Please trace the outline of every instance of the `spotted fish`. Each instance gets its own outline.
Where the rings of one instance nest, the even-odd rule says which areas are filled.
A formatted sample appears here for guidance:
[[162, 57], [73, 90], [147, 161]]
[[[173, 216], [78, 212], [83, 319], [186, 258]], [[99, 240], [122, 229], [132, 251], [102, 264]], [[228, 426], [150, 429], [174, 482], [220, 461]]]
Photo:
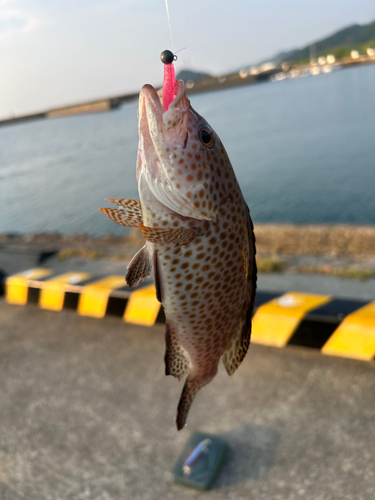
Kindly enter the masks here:
[[137, 174], [140, 201], [121, 199], [111, 199], [119, 208], [101, 208], [103, 212], [118, 224], [140, 228], [147, 242], [129, 263], [126, 278], [128, 285], [133, 286], [148, 278], [153, 269], [157, 299], [162, 303], [166, 318], [166, 334], [165, 371], [179, 380], [187, 374], [177, 411], [176, 425], [179, 430], [185, 425], [189, 409], [198, 390], [211, 381], [217, 372], [220, 357], [229, 375], [233, 374], [245, 356], [250, 343], [251, 323], [256, 287], [255, 240], [251, 218], [229, 159], [220, 139], [204, 118], [193, 109], [186, 95], [183, 82], [176, 81], [176, 96], [166, 112], [162, 105], [162, 91], [157, 92], [151, 85], [142, 87], [139, 104], [139, 140]]

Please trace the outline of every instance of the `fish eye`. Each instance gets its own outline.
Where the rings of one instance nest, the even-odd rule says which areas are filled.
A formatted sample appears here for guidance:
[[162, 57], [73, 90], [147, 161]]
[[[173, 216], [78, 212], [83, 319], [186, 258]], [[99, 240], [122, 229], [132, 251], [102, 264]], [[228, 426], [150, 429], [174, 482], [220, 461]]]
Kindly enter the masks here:
[[213, 132], [207, 127], [205, 126], [200, 128], [199, 133], [199, 138], [201, 142], [204, 146], [208, 148], [212, 148], [214, 144], [214, 137]]

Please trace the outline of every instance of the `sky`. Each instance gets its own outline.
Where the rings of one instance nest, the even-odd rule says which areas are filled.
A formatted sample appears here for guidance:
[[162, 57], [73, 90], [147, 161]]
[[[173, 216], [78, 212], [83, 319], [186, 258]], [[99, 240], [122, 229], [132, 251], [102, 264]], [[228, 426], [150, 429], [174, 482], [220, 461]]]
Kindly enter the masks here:
[[[45, 110], [52, 107], [130, 92], [137, 91], [147, 82], [156, 85], [162, 82], [163, 66], [159, 58], [162, 49], [172, 49], [164, 0], [0, 0], [0, 118]], [[375, 20], [375, 4], [373, 0], [316, 0], [308, 2], [300, 0], [169, 0], [169, 8], [174, 50], [188, 48], [181, 52], [175, 66], [177, 71], [187, 68], [219, 74], [266, 59], [281, 51], [301, 47], [354, 23], [364, 24]]]

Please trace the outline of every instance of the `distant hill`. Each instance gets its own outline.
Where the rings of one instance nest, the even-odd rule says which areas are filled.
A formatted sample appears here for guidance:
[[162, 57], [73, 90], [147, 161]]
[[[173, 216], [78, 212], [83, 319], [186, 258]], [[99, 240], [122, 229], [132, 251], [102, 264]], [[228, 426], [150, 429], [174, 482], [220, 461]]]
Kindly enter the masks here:
[[209, 78], [213, 76], [208, 73], [198, 72], [197, 71], [189, 70], [181, 70], [176, 76], [176, 78], [182, 80], [186, 83], [189, 79], [195, 82], [204, 78]]
[[310, 47], [314, 47], [316, 56], [323, 55], [331, 52], [333, 53], [353, 49], [367, 44], [371, 46], [375, 46], [375, 20], [374, 22], [364, 25], [354, 24], [335, 33], [323, 39], [308, 45], [301, 49], [297, 49], [287, 52], [281, 52], [272, 59], [275, 61], [297, 61], [310, 58]]

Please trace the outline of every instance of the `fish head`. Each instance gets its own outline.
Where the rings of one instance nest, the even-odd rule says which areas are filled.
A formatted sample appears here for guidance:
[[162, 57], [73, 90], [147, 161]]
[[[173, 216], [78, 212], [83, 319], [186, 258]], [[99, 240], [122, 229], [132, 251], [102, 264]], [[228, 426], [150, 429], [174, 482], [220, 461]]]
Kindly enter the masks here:
[[216, 219], [219, 203], [215, 186], [217, 178], [225, 165], [230, 163], [220, 139], [204, 118], [193, 109], [188, 98], [182, 81], [176, 81], [175, 98], [165, 112], [162, 102], [162, 91], [157, 92], [151, 85], [146, 85], [141, 89], [139, 111], [139, 142], [137, 172], [138, 182], [141, 175], [153, 195], [165, 206], [182, 216], [205, 220]]

